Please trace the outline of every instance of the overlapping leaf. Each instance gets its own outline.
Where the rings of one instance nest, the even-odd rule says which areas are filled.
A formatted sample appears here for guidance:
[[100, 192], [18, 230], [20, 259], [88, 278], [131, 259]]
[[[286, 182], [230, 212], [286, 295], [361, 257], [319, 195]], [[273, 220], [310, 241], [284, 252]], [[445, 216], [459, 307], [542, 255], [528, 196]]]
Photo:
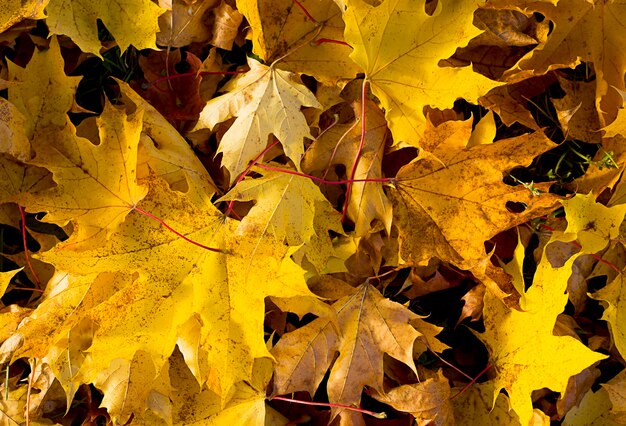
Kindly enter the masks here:
[[361, 0], [346, 1], [347, 9], [343, 16], [346, 22], [345, 39], [354, 49], [351, 57], [363, 70], [371, 85], [373, 94], [379, 98], [396, 143], [402, 142], [418, 146], [419, 140], [423, 134], [426, 122], [422, 109], [426, 106], [449, 108], [457, 98], [464, 98], [472, 102], [498, 84], [467, 68], [439, 67], [439, 61], [450, 57], [458, 47], [462, 47], [481, 32], [472, 25], [473, 15], [476, 5], [473, 1], [439, 1], [432, 16], [426, 13], [424, 3], [407, 0], [387, 0], [376, 6], [372, 6]]
[[494, 393], [494, 402], [502, 388], [506, 389], [513, 409], [519, 416], [522, 424], [528, 424], [533, 415], [532, 403], [530, 395], [533, 390], [547, 388], [561, 393], [565, 390], [569, 378], [606, 356], [592, 351], [571, 336], [554, 336], [553, 331], [556, 318], [564, 309], [567, 299], [565, 291], [573, 263], [579, 255], [572, 256], [562, 267], [553, 268], [544, 253], [535, 274], [533, 284], [525, 295], [527, 301], [524, 312], [509, 309], [488, 292], [485, 297], [484, 319], [486, 332], [478, 336], [489, 346], [491, 354], [490, 361], [496, 373]]
[[303, 85], [297, 81], [292, 73], [266, 66], [252, 59], [248, 59], [250, 71], [230, 81], [223, 89], [227, 93], [209, 102], [201, 113], [196, 129], [209, 128], [232, 117], [238, 117], [220, 141], [219, 152], [223, 154], [222, 164], [229, 170], [232, 183], [251, 161], [259, 155], [267, 145], [269, 135], [274, 134], [281, 142], [286, 154], [299, 169], [303, 150], [304, 137], [310, 137], [310, 130], [300, 109], [304, 106], [317, 107], [321, 106], [313, 94]]

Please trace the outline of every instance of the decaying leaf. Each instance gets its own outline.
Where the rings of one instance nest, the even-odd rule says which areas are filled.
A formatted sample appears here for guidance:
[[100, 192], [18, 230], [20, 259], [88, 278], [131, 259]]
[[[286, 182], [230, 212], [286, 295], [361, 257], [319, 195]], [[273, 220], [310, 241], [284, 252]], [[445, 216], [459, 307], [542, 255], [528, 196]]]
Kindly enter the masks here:
[[[475, 269], [482, 270], [481, 261], [487, 257], [483, 243], [498, 233], [552, 210], [557, 198], [550, 194], [536, 194], [521, 185], [509, 186], [503, 182], [504, 174], [515, 166], [527, 164], [536, 156], [549, 149], [553, 144], [540, 132], [490, 144], [464, 148], [470, 136], [471, 122], [446, 122], [437, 128], [430, 128], [424, 139], [430, 144], [431, 155], [403, 167], [397, 175], [397, 190], [391, 193], [394, 204], [394, 216], [400, 232], [401, 252], [404, 259], [417, 265], [426, 265], [431, 258], [436, 257], [466, 270]], [[510, 211], [507, 203], [523, 203], [524, 211], [520, 213]]]

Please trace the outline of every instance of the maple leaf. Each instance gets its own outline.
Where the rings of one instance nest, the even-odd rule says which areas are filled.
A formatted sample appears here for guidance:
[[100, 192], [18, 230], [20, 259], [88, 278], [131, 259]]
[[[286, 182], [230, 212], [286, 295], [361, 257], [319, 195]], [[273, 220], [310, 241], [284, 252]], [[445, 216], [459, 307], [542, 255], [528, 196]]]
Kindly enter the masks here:
[[[436, 128], [430, 128], [423, 139], [431, 145], [425, 148], [434, 155], [427, 156], [402, 168], [397, 175], [397, 190], [390, 193], [394, 206], [395, 222], [400, 231], [401, 253], [403, 258], [418, 265], [425, 265], [433, 256], [453, 264], [462, 269], [483, 268], [480, 264], [487, 256], [483, 242], [509, 228], [552, 210], [558, 198], [548, 193], [537, 196], [522, 186], [508, 186], [502, 180], [505, 173], [515, 166], [529, 164], [533, 158], [551, 148], [553, 144], [541, 132], [468, 148], [464, 145], [470, 138], [471, 120], [463, 122], [448, 122]], [[513, 213], [507, 209], [507, 202], [522, 202], [527, 208], [521, 213]]]
[[95, 20], [100, 19], [114, 37], [123, 53], [131, 44], [138, 49], [152, 48], [156, 50], [156, 34], [159, 30], [158, 23], [158, 17], [166, 11], [149, 0], [143, 0], [135, 2], [121, 2], [117, 0], [107, 0], [95, 2], [88, 0], [77, 0], [69, 3], [64, 0], [50, 0], [46, 8], [48, 17], [46, 21], [47, 26], [51, 33], [68, 35], [84, 52], [90, 52], [100, 57], [101, 44], [98, 37], [98, 29]]
[[25, 133], [24, 129], [26, 125], [26, 120], [14, 104], [4, 99], [0, 98], [0, 152], [8, 154], [20, 161], [25, 162], [31, 158], [30, 147], [30, 143]]
[[[382, 296], [378, 290], [369, 283], [365, 283], [355, 289], [348, 290], [351, 294], [343, 297], [332, 305], [336, 312], [339, 330], [330, 318], [319, 318], [295, 331], [285, 334], [272, 350], [272, 355], [277, 359], [274, 394], [284, 394], [306, 389], [312, 396], [333, 361], [335, 352], [341, 353], [332, 366], [327, 387], [330, 402], [350, 405], [359, 403], [363, 386], [369, 386], [383, 394], [383, 354], [386, 353], [405, 364], [417, 374], [413, 360], [413, 343], [420, 336], [434, 337], [440, 330], [424, 321], [403, 306]], [[429, 342], [438, 351], [446, 347], [434, 340]]]
[[332, 242], [328, 234], [329, 229], [343, 235], [340, 216], [310, 179], [296, 175], [274, 171], [256, 169], [263, 177], [245, 180], [239, 183], [228, 193], [217, 201], [227, 200], [246, 201], [256, 200], [256, 203], [242, 220], [237, 228], [237, 233], [241, 235], [257, 235], [257, 246], [264, 243], [267, 238], [284, 241], [291, 246], [302, 246], [294, 255], [294, 261], [305, 255], [318, 271], [325, 267], [326, 262], [333, 252]]
[[266, 146], [269, 134], [273, 134], [281, 141], [286, 154], [299, 170], [301, 158], [304, 152], [303, 139], [310, 136], [310, 131], [303, 114], [300, 110], [301, 106], [321, 107], [314, 95], [303, 85], [295, 81], [292, 73], [266, 66], [248, 57], [249, 71], [229, 81], [223, 89], [227, 93], [209, 102], [200, 114], [199, 121], [194, 130], [213, 127], [231, 117], [238, 117], [221, 139], [218, 152], [223, 154], [222, 164], [230, 171], [231, 184], [246, 167]]
[[171, 189], [186, 193], [194, 204], [207, 206], [211, 204], [211, 196], [216, 192], [216, 188], [210, 175], [179, 132], [152, 106], [122, 81], [118, 81], [123, 101], [129, 113], [133, 113], [135, 108], [144, 111], [143, 116], [142, 136], [140, 140], [140, 148], [138, 156], [138, 178], [146, 178], [152, 175], [157, 175], [167, 181]]
[[[150, 183], [151, 191], [138, 207], [157, 215], [189, 238], [222, 248], [228, 253], [217, 253], [196, 247], [161, 228], [159, 224], [143, 215], [130, 215], [113, 237], [104, 243], [69, 254], [65, 248], [70, 240], [39, 256], [61, 271], [79, 276], [58, 296], [63, 298], [77, 291], [83, 294], [69, 317], [65, 308], [48, 312], [49, 307], [59, 304], [73, 306], [62, 300], [41, 304], [37, 316], [48, 315], [47, 325], [38, 323], [20, 330], [24, 343], [19, 356], [48, 350], [47, 340], [64, 336], [82, 317], [98, 325], [89, 349], [90, 357], [83, 364], [86, 371], [81, 374], [82, 382], [86, 384], [97, 379], [97, 372], [106, 370], [115, 359], [132, 360], [138, 350], [147, 351], [159, 371], [180, 339], [189, 343], [180, 347], [187, 361], [204, 359], [204, 363], [190, 365], [199, 380], [225, 398], [234, 383], [250, 378], [254, 358], [269, 356], [263, 338], [264, 296], [292, 297], [301, 296], [314, 297], [303, 282], [304, 271], [288, 258], [294, 250], [268, 239], [258, 248], [253, 235], [240, 235], [235, 232], [237, 225], [230, 221], [224, 224], [220, 213], [215, 208], [202, 210], [188, 202], [186, 195], [170, 191], [165, 182], [157, 180]], [[180, 335], [189, 320], [196, 320], [195, 334]], [[42, 327], [55, 327], [42, 334]], [[101, 287], [113, 280], [117, 285]], [[154, 265], [149, 259], [162, 259]], [[87, 270], [92, 276], [80, 277]]]
[[112, 106], [107, 101], [103, 113], [97, 120], [99, 130], [100, 144], [95, 146], [91, 141], [77, 136], [70, 122], [64, 130], [50, 130], [46, 139], [40, 138], [33, 141], [33, 146], [37, 156], [28, 163], [52, 171], [57, 187], [35, 194], [24, 194], [19, 198], [29, 211], [48, 211], [46, 221], [64, 225], [72, 219], [76, 229], [72, 235], [72, 241], [81, 242], [93, 238], [97, 239], [110, 236], [120, 224], [131, 210], [146, 194], [147, 189], [136, 183], [137, 151], [142, 122], [142, 112], [138, 111], [130, 116]]
[[626, 352], [626, 331], [623, 326], [626, 315], [626, 296], [624, 293], [624, 286], [623, 274], [620, 273], [602, 289], [591, 295], [595, 299], [604, 301], [605, 308], [602, 319], [608, 323], [611, 331], [611, 335], [615, 346], [623, 357]]
[[214, 33], [210, 43], [212, 45], [227, 50], [231, 50], [234, 42], [238, 34], [238, 30], [240, 25], [243, 20], [243, 16], [237, 9], [233, 9], [226, 1], [222, 0], [219, 6], [214, 9], [215, 20], [214, 25]]
[[[340, 43], [343, 39], [344, 25], [342, 18], [342, 10], [331, 0], [302, 1], [300, 6], [291, 0], [263, 0], [259, 1], [237, 0], [237, 7], [249, 22], [252, 32], [254, 52], [268, 63], [281, 59], [277, 64], [279, 68], [294, 72], [314, 75], [322, 81], [332, 83], [340, 79], [354, 78], [359, 69], [349, 57], [350, 47]], [[314, 22], [308, 17], [307, 13], [316, 21]]]
[[[9, 80], [20, 83], [10, 85], [8, 92], [8, 98], [23, 115], [26, 121], [24, 129], [27, 138], [31, 139], [42, 129], [49, 129], [53, 127], [57, 129], [63, 129], [67, 122], [67, 112], [73, 104], [75, 90], [81, 77], [67, 77], [64, 72], [64, 65], [57, 38], [53, 37], [50, 43], [49, 49], [35, 53], [27, 68], [23, 69], [9, 62]], [[41, 78], [44, 74], [48, 78]]]
[[[352, 169], [359, 146], [361, 135], [361, 130], [355, 123], [349, 124], [335, 125], [324, 132], [309, 148], [302, 164], [303, 169], [309, 172], [314, 171], [328, 170], [329, 166], [340, 164], [345, 166], [348, 171]], [[390, 234], [392, 215], [391, 203], [384, 192], [382, 182], [353, 182], [348, 200], [347, 215], [355, 224], [355, 235], [359, 237], [367, 235], [372, 228], [372, 222], [378, 220]], [[366, 133], [364, 142], [355, 171], [354, 179], [373, 179], [382, 177], [382, 159], [387, 139], [388, 131], [384, 115], [373, 102], [369, 101], [366, 105]], [[354, 103], [352, 107], [356, 117], [361, 117], [361, 103]]]
[[510, 408], [509, 398], [504, 394], [500, 393], [494, 398], [494, 384], [492, 380], [484, 383], [475, 383], [467, 389], [459, 389], [459, 395], [452, 399], [456, 424], [460, 426], [471, 426], [477, 424], [485, 425], [494, 424], [505, 426], [520, 426], [519, 417]]
[[464, 98], [472, 102], [498, 84], [467, 68], [439, 67], [438, 62], [452, 55], [459, 46], [465, 44], [481, 32], [472, 25], [473, 13], [476, 8], [476, 2], [438, 1], [436, 10], [431, 16], [426, 13], [423, 1], [417, 2], [406, 0], [388, 0], [376, 6], [372, 6], [361, 0], [346, 1], [347, 9], [344, 14], [346, 24], [345, 39], [354, 49], [351, 57], [364, 71], [373, 93], [380, 100], [396, 144], [402, 141], [416, 146], [423, 133], [426, 121], [423, 111], [424, 106], [447, 108], [458, 98]]
[[[157, 52], [152, 52], [147, 56], [140, 56], [139, 64], [144, 73], [144, 77], [148, 83], [148, 88], [143, 91], [137, 83], [136, 90], [168, 119], [173, 120], [196, 120], [205, 105], [200, 96], [199, 90], [201, 79], [199, 75], [195, 74], [200, 72], [201, 62], [197, 57], [190, 52], [186, 53], [183, 61], [179, 50], [171, 52], [167, 51]], [[186, 73], [177, 72], [178, 67], [185, 67]], [[163, 75], [170, 77], [170, 80], [163, 81]]]
[[485, 296], [485, 304], [483, 315], [485, 326], [485, 333], [476, 335], [487, 344], [491, 354], [490, 361], [496, 372], [493, 397], [495, 401], [502, 388], [506, 389], [513, 409], [519, 416], [522, 424], [528, 424], [533, 415], [530, 393], [534, 390], [546, 387], [557, 392], [564, 392], [570, 377], [607, 356], [592, 351], [570, 336], [554, 336], [553, 331], [557, 316], [562, 312], [567, 301], [566, 287], [568, 278], [572, 270], [572, 265], [580, 254], [574, 255], [561, 267], [553, 269], [544, 252], [542, 258], [537, 267], [532, 285], [525, 294], [526, 304], [524, 312], [509, 309], [499, 300], [487, 292]]
[[561, 201], [565, 209], [568, 226], [562, 235], [554, 235], [552, 240], [565, 241], [576, 240], [585, 253], [597, 253], [606, 248], [610, 241], [618, 237], [620, 233], [620, 227], [626, 213], [626, 205], [621, 204], [609, 207], [595, 201], [595, 196], [591, 193], [586, 195], [578, 194], [570, 199]]
[[[593, 62], [596, 78], [596, 104], [602, 124], [607, 124], [613, 121], [621, 100], [618, 92], [612, 89], [625, 90], [624, 75], [626, 71], [626, 57], [619, 47], [626, 43], [626, 37], [621, 29], [626, 24], [626, 2], [621, 0], [605, 1], [574, 0], [555, 2], [520, 2], [525, 9], [542, 13], [545, 17], [553, 22], [554, 27], [547, 40], [522, 58], [514, 68], [505, 73], [504, 77], [518, 81], [532, 75], [541, 75], [558, 68], [568, 67], [572, 68], [584, 61]], [[517, 5], [516, 2], [505, 2], [508, 5]]]
[[[341, 228], [339, 215], [321, 193], [319, 189], [310, 179], [295, 175], [268, 170], [268, 171], [259, 170], [263, 177], [255, 179], [248, 179], [239, 183], [228, 193], [217, 201], [227, 200], [246, 201], [256, 200], [256, 204], [251, 209], [238, 226], [238, 234], [259, 235], [259, 240], [268, 235], [280, 241], [286, 241], [289, 246], [298, 246], [308, 242], [315, 235], [317, 231], [314, 225], [315, 218], [322, 210], [325, 214], [326, 228], [341, 232]], [[328, 212], [335, 212], [334, 216]]]

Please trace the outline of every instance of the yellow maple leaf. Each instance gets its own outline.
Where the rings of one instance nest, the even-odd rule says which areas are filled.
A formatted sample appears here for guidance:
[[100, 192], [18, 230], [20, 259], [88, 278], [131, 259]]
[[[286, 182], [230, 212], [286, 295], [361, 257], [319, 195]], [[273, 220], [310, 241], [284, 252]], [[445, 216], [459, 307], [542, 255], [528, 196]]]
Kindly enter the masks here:
[[187, 193], [193, 204], [211, 206], [211, 197], [217, 190], [209, 173], [182, 136], [157, 110], [138, 94], [126, 83], [118, 80], [123, 102], [126, 106], [128, 113], [132, 114], [136, 109], [143, 110], [143, 122], [138, 157], [138, 179], [146, 178], [152, 175], [160, 176], [167, 181], [171, 189]]
[[264, 177], [245, 180], [239, 183], [218, 201], [230, 200], [243, 201], [257, 200], [255, 204], [238, 226], [238, 234], [258, 235], [259, 240], [268, 236], [284, 241], [291, 246], [297, 246], [307, 243], [317, 232], [314, 225], [314, 218], [322, 212], [326, 213], [325, 219], [328, 229], [341, 232], [340, 218], [338, 214], [310, 179], [300, 176], [274, 171], [258, 170]]
[[567, 221], [567, 227], [563, 234], [554, 234], [551, 240], [566, 241], [576, 240], [580, 245], [582, 250], [587, 253], [597, 253], [607, 247], [610, 241], [618, 237], [620, 233], [620, 227], [626, 213], [626, 205], [622, 204], [608, 207], [596, 202], [596, 197], [591, 193], [586, 195], [582, 194], [577, 194], [570, 199], [561, 201], [565, 210]]
[[47, 212], [46, 221], [64, 225], [69, 221], [73, 221], [75, 228], [72, 238], [73, 243], [81, 243], [91, 239], [99, 240], [110, 236], [133, 208], [147, 193], [147, 189], [136, 182], [137, 151], [142, 124], [142, 110], [130, 116], [114, 107], [107, 100], [103, 113], [97, 120], [100, 144], [95, 146], [91, 141], [77, 136], [74, 128], [69, 121], [63, 130], [50, 129], [45, 138], [41, 135], [32, 143], [37, 156], [28, 163], [50, 170], [53, 174], [57, 186], [43, 192], [22, 194], [19, 201], [31, 212]]
[[250, 71], [229, 81], [223, 89], [227, 93], [210, 101], [202, 111], [195, 129], [210, 128], [232, 117], [238, 117], [221, 139], [218, 152], [223, 154], [222, 164], [229, 170], [231, 183], [244, 171], [250, 161], [254, 159], [267, 145], [269, 135], [274, 134], [281, 142], [286, 154], [299, 170], [301, 158], [304, 152], [303, 141], [305, 137], [311, 138], [310, 131], [304, 116], [300, 110], [302, 106], [322, 108], [314, 95], [303, 85], [297, 81], [292, 73], [266, 66], [248, 57]]
[[[334, 82], [340, 79], [352, 79], [358, 72], [358, 68], [349, 57], [351, 50], [349, 46], [337, 42], [343, 41], [344, 24], [342, 17], [342, 10], [331, 0], [305, 0], [301, 2], [302, 8], [291, 0], [237, 0], [237, 7], [246, 18], [251, 26], [254, 53], [269, 63], [281, 58], [277, 66], [282, 69], [298, 73], [313, 75], [321, 81]], [[304, 12], [303, 7], [315, 21], [314, 23]], [[316, 43], [320, 40], [330, 40], [330, 42]]]
[[351, 57], [364, 71], [373, 93], [380, 100], [396, 144], [402, 142], [418, 146], [426, 121], [423, 111], [425, 106], [449, 108], [458, 97], [474, 102], [489, 90], [499, 84], [467, 68], [439, 67], [439, 61], [448, 58], [460, 47], [479, 34], [480, 30], [472, 25], [473, 13], [477, 6], [475, 1], [438, 1], [436, 10], [431, 16], [426, 13], [423, 1], [417, 2], [409, 0], [387, 0], [374, 7], [361, 0], [349, 0], [344, 15], [346, 40], [354, 49]]
[[519, 416], [522, 425], [527, 425], [533, 416], [531, 392], [545, 387], [558, 392], [564, 392], [570, 377], [607, 356], [592, 351], [571, 336], [554, 336], [553, 331], [557, 316], [563, 311], [568, 298], [565, 292], [573, 263], [581, 254], [573, 255], [562, 267], [553, 268], [545, 255], [545, 251], [538, 265], [533, 284], [526, 293], [526, 308], [524, 312], [509, 309], [499, 300], [487, 291], [483, 314], [485, 325], [485, 333], [476, 335], [483, 340], [490, 350], [490, 362], [497, 375], [494, 381], [494, 403], [502, 388], [506, 389], [511, 402], [511, 406]]
[[[516, 166], [530, 164], [533, 158], [551, 148], [554, 144], [541, 133], [536, 133], [499, 141], [495, 143], [465, 148], [471, 132], [471, 120], [463, 122], [447, 122], [436, 128], [429, 129], [424, 139], [432, 156], [427, 156], [402, 168], [397, 175], [397, 190], [390, 193], [394, 206], [395, 222], [400, 231], [401, 255], [407, 261], [424, 266], [433, 256], [453, 264], [462, 269], [484, 268], [484, 259], [488, 258], [483, 243], [500, 232], [525, 222], [530, 218], [547, 213], [553, 209], [559, 197], [544, 192], [537, 196], [521, 185], [509, 186], [503, 182], [504, 173]], [[507, 207], [507, 202], [523, 203], [526, 208], [522, 213], [512, 213]]]
[[269, 239], [256, 248], [256, 235], [238, 235], [234, 221], [223, 222], [222, 214], [214, 208], [204, 209], [189, 202], [186, 195], [170, 190], [164, 181], [157, 179], [150, 183], [150, 192], [138, 207], [160, 217], [188, 238], [223, 249], [222, 253], [212, 252], [195, 246], [160, 227], [159, 223], [135, 212], [121, 224], [119, 230], [106, 242], [69, 253], [66, 249], [70, 239], [38, 257], [74, 278], [49, 294], [34, 316], [48, 319], [43, 323], [36, 321], [20, 330], [23, 346], [16, 356], [32, 356], [47, 352], [51, 343], [63, 338], [81, 319], [95, 324], [92, 341], [81, 374], [68, 379], [88, 383], [98, 379], [97, 372], [106, 370], [118, 358], [130, 362], [139, 350], [147, 351], [157, 371], [161, 369], [177, 343], [198, 380], [225, 398], [235, 382], [251, 379], [253, 359], [270, 356], [263, 339], [264, 300], [266, 296], [293, 297], [314, 297], [304, 282], [304, 271], [289, 258], [294, 250]]
[[319, 189], [310, 179], [292, 174], [268, 170], [255, 169], [264, 176], [260, 178], [243, 180], [218, 201], [230, 200], [247, 201], [256, 200], [256, 203], [240, 223], [237, 229], [238, 234], [256, 236], [257, 241], [256, 245], [263, 244], [266, 238], [284, 241], [291, 246], [302, 246], [294, 255], [294, 260], [298, 261], [304, 255], [318, 271], [324, 268], [328, 259], [333, 253], [332, 242], [327, 231], [331, 230], [338, 234], [343, 234], [340, 215], [322, 194]]
[[622, 272], [618, 275], [602, 289], [590, 296], [596, 299], [604, 301], [605, 309], [601, 319], [608, 322], [611, 332], [611, 336], [616, 348], [623, 357], [626, 353], [626, 330], [624, 326], [626, 318], [626, 302], [625, 285]]
[[63, 129], [67, 122], [67, 112], [71, 107], [74, 101], [74, 94], [80, 77], [69, 77], [65, 75], [64, 64], [57, 38], [53, 37], [47, 50], [36, 52], [27, 67], [23, 69], [9, 62], [9, 80], [19, 83], [8, 87], [8, 98], [23, 115], [26, 121], [24, 130], [27, 137], [31, 139], [42, 129]]
[[68, 36], [85, 52], [92, 53], [100, 57], [101, 44], [98, 37], [97, 19], [101, 20], [115, 39], [123, 53], [131, 44], [138, 49], [144, 49], [148, 48], [157, 49], [156, 42], [156, 34], [159, 30], [157, 17], [166, 11], [149, 0], [132, 1], [106, 0], [94, 2], [90, 0], [74, 0], [70, 2], [63, 0], [50, 0], [46, 8], [48, 17], [46, 21], [48, 28], [52, 34], [63, 34]]

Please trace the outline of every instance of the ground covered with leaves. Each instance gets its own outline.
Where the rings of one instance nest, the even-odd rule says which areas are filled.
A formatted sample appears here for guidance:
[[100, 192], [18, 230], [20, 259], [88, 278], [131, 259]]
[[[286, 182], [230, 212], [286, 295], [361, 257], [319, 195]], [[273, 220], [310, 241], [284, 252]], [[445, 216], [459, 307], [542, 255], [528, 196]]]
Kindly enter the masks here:
[[255, 0], [20, 0], [5, 0], [0, 9], [0, 411], [0, 425], [480, 425], [626, 425], [626, 282], [626, 179], [626, 103], [626, 2], [622, 0]]

